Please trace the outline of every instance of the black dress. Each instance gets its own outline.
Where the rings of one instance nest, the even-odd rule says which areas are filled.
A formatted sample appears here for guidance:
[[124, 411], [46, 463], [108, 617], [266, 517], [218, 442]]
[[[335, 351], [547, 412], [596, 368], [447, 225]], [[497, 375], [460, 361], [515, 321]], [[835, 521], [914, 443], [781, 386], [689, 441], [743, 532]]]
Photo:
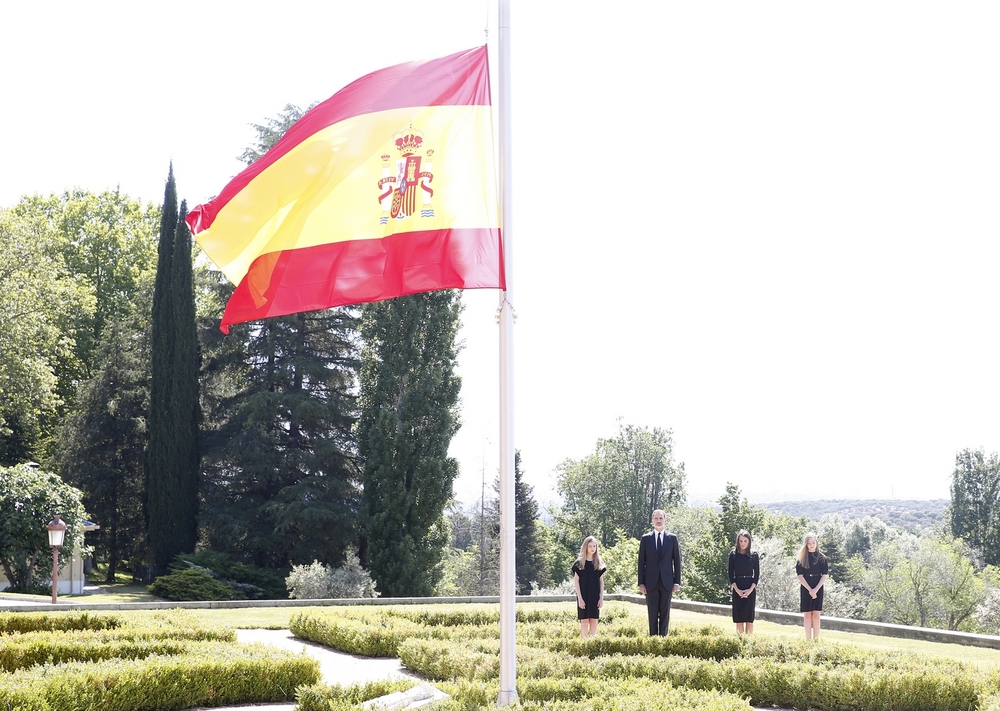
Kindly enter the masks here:
[[[746, 590], [759, 582], [759, 558], [757, 553], [746, 554], [733, 551], [729, 557], [729, 579], [731, 584], [735, 583], [738, 590]], [[732, 593], [732, 609], [733, 623], [753, 623], [755, 615], [756, 587], [746, 598], [736, 595], [735, 589]]]
[[595, 570], [593, 561], [585, 561], [582, 571], [578, 566], [578, 562], [574, 562], [572, 569], [572, 575], [579, 575], [580, 591], [586, 607], [582, 610], [577, 603], [578, 619], [599, 619], [599, 613], [598, 602], [600, 598], [601, 577], [606, 569]]
[[[811, 553], [807, 553], [809, 568], [805, 568], [800, 562], [796, 562], [796, 573], [804, 577], [810, 588], [815, 588], [822, 576], [828, 574], [828, 565], [826, 557]], [[818, 590], [816, 599], [812, 598], [806, 588], [800, 584], [800, 612], [822, 611], [825, 584]]]

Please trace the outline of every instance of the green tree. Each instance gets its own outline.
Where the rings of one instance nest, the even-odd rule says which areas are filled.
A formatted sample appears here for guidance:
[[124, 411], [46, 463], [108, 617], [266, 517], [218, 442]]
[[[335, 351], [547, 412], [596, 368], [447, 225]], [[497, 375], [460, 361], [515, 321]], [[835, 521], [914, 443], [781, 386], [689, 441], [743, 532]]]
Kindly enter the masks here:
[[771, 533], [767, 524], [769, 516], [765, 509], [750, 504], [745, 497], [741, 497], [739, 486], [727, 482], [725, 493], [718, 500], [719, 510], [707, 512], [708, 525], [703, 536], [685, 550], [690, 567], [690, 576], [685, 584], [685, 593], [694, 599], [716, 603], [729, 602], [728, 556], [734, 545], [737, 532], [742, 529], [749, 531], [753, 539], [762, 538]]
[[602, 559], [606, 566], [604, 577], [605, 591], [611, 593], [634, 593], [637, 588], [637, 566], [639, 543], [638, 539], [631, 538], [622, 533], [616, 537], [618, 542], [614, 546], [606, 547], [601, 550]]
[[[203, 531], [212, 547], [261, 566], [283, 568], [316, 560], [335, 565], [342, 562], [349, 546], [356, 544], [359, 536], [360, 472], [353, 429], [357, 420], [358, 322], [356, 309], [342, 308], [234, 325], [228, 337], [221, 337], [216, 324], [233, 288], [217, 271], [203, 275], [201, 344], [204, 350], [203, 391], [208, 413], [205, 449]], [[253, 125], [258, 137], [239, 157], [249, 166], [269, 150], [304, 112], [290, 103], [277, 117]]]
[[851, 520], [847, 527], [845, 538], [845, 553], [849, 558], [860, 556], [865, 562], [869, 559], [872, 550], [893, 536], [891, 530], [882, 520], [869, 515], [864, 517]]
[[673, 508], [683, 503], [685, 496], [685, 465], [674, 463], [672, 431], [657, 428], [649, 429], [619, 423], [618, 437], [598, 440], [594, 452], [581, 460], [566, 460], [559, 466], [557, 484], [564, 501], [560, 517], [562, 524], [576, 532], [581, 541], [586, 535], [595, 535], [604, 546], [616, 543], [616, 530], [623, 530], [628, 537], [639, 538], [648, 528], [652, 510]]
[[17, 589], [31, 589], [36, 582], [39, 564], [44, 571], [51, 558], [46, 526], [56, 513], [60, 514], [67, 527], [63, 546], [60, 552], [60, 562], [83, 542], [83, 522], [86, 516], [82, 503], [82, 492], [64, 483], [55, 475], [30, 465], [22, 465], [8, 468], [0, 467], [0, 529], [0, 563], [9, 582]]
[[57, 238], [56, 250], [64, 262], [66, 269], [93, 298], [93, 309], [79, 310], [74, 317], [74, 351], [73, 368], [60, 375], [61, 395], [70, 401], [76, 381], [91, 378], [100, 366], [99, 345], [106, 329], [136, 315], [137, 304], [144, 302], [136, 296], [148, 287], [147, 276], [155, 267], [157, 226], [160, 219], [160, 209], [152, 204], [145, 206], [116, 190], [96, 193], [76, 189], [58, 195], [25, 197], [11, 211], [28, 219], [40, 219], [53, 230]]
[[956, 454], [956, 466], [952, 476], [950, 522], [952, 535], [962, 539], [974, 548], [982, 552], [985, 563], [992, 565], [1000, 564], [1000, 457], [996, 452], [987, 456], [984, 451], [966, 449]]
[[848, 565], [848, 556], [846, 552], [846, 541], [847, 527], [840, 514], [826, 514], [821, 519], [816, 528], [820, 548], [828, 560], [829, 576], [842, 583], [854, 583], [847, 576], [850, 569]]
[[538, 534], [538, 520], [539, 514], [538, 505], [534, 497], [532, 487], [524, 481], [520, 450], [515, 450], [515, 538], [516, 552], [515, 565], [517, 594], [526, 595], [531, 591], [532, 583], [536, 583], [539, 587], [545, 587], [551, 583]]
[[880, 546], [874, 551], [865, 582], [871, 594], [867, 612], [869, 618], [899, 624], [967, 631], [974, 627], [974, 615], [986, 592], [985, 583], [966, 556], [967, 548], [959, 539], [943, 541], [928, 537], [921, 538], [908, 534]]
[[60, 235], [42, 216], [22, 214], [11, 209], [0, 212], [0, 464], [11, 465], [31, 459], [45, 459], [64, 403], [60, 386], [60, 374], [74, 358], [76, 327], [79, 315], [93, 310], [94, 296], [81, 286], [69, 271], [59, 253]]
[[148, 413], [149, 347], [148, 333], [132, 323], [133, 319], [104, 333], [108, 343], [104, 346], [103, 367], [80, 388], [76, 411], [65, 418], [52, 462], [54, 469], [67, 482], [83, 490], [85, 505], [102, 527], [92, 535], [96, 553], [108, 562], [106, 582], [113, 582], [120, 563], [144, 553], [145, 525], [142, 506], [144, 490], [143, 474], [147, 433], [146, 418]]
[[458, 406], [460, 379], [455, 373], [457, 351], [456, 338], [461, 308], [460, 291], [446, 290], [418, 294], [364, 305], [362, 312], [363, 345], [361, 379], [362, 405], [358, 431], [359, 449], [365, 461], [364, 489], [366, 560], [381, 592], [388, 597], [431, 595], [441, 574], [440, 564], [448, 538], [442, 516], [459, 469], [456, 461], [447, 454], [450, 442], [459, 427]]
[[161, 217], [157, 265], [152, 304], [150, 401], [148, 427], [149, 436], [146, 464], [146, 513], [149, 553], [154, 575], [164, 574], [176, 554], [194, 551], [197, 538], [199, 457], [198, 442], [199, 405], [198, 398], [198, 354], [194, 316], [194, 297], [191, 285], [191, 237], [185, 222], [186, 206], [182, 202], [178, 211], [176, 185], [171, 164], [169, 171]]
[[[348, 309], [332, 309], [232, 326], [230, 335], [218, 341], [208, 334], [204, 380], [207, 426], [204, 435], [204, 505], [201, 518], [204, 537], [212, 548], [261, 567], [284, 569], [318, 560], [334, 567], [342, 563], [348, 547], [358, 542], [361, 475], [353, 432], [357, 416], [357, 317]], [[207, 331], [218, 333], [216, 315]]]

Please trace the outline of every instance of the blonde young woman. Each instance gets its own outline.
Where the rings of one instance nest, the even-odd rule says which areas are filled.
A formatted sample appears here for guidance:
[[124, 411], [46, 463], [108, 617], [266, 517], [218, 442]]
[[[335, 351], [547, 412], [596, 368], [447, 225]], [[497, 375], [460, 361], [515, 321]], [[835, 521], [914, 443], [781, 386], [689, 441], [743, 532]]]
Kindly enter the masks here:
[[811, 532], [806, 534], [803, 545], [797, 556], [796, 571], [800, 585], [800, 610], [803, 614], [806, 639], [818, 640], [820, 632], [820, 617], [823, 604], [824, 583], [828, 575], [828, 560], [819, 549], [817, 536]]
[[581, 635], [584, 640], [596, 635], [600, 610], [603, 605], [604, 584], [603, 577], [606, 568], [601, 559], [596, 538], [589, 535], [582, 543], [579, 555], [572, 567], [572, 571], [577, 598], [578, 607], [577, 611], [581, 626]]

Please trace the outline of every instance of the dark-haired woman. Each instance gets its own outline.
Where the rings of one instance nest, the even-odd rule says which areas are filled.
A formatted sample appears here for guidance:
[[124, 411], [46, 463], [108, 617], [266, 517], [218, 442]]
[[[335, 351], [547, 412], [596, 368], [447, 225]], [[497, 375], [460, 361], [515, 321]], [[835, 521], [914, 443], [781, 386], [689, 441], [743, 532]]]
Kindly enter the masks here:
[[755, 614], [756, 588], [759, 581], [759, 555], [751, 550], [752, 538], [748, 531], [740, 530], [737, 535], [735, 546], [729, 557], [729, 578], [732, 589], [732, 611], [733, 621], [736, 625], [737, 633], [752, 634]]

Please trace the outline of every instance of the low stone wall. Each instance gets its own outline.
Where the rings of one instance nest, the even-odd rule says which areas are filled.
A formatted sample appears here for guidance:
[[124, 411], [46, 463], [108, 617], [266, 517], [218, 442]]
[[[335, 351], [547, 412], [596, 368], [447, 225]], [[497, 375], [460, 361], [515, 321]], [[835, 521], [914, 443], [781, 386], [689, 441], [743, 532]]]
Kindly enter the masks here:
[[[0, 611], [49, 612], [56, 610], [108, 610], [115, 611], [177, 609], [214, 609], [378, 605], [499, 603], [499, 596], [471, 596], [463, 597], [328, 599], [316, 600], [254, 600], [183, 602], [89, 603], [61, 600], [57, 605], [28, 601], [0, 600]], [[964, 645], [1000, 649], [1000, 636], [975, 634], [824, 616], [821, 621], [823, 629]], [[685, 600], [674, 598], [672, 608], [730, 618], [731, 606]], [[802, 625], [801, 613], [756, 609], [756, 619], [787, 625]], [[517, 603], [552, 602], [575, 602], [573, 595], [549, 595], [545, 596], [516, 596]], [[606, 594], [605, 600], [626, 602], [645, 606], [645, 599], [640, 594]]]
[[[1000, 649], [1000, 636], [985, 635], [850, 619], [823, 616], [821, 624], [823, 629], [946, 643]], [[731, 605], [726, 605], [676, 599], [672, 601], [672, 608], [707, 614], [723, 616], [731, 619]], [[756, 619], [787, 625], [802, 626], [802, 617], [801, 613], [757, 609], [755, 613]], [[606, 595], [606, 599], [613, 599], [645, 605], [645, 601], [642, 595]]]

